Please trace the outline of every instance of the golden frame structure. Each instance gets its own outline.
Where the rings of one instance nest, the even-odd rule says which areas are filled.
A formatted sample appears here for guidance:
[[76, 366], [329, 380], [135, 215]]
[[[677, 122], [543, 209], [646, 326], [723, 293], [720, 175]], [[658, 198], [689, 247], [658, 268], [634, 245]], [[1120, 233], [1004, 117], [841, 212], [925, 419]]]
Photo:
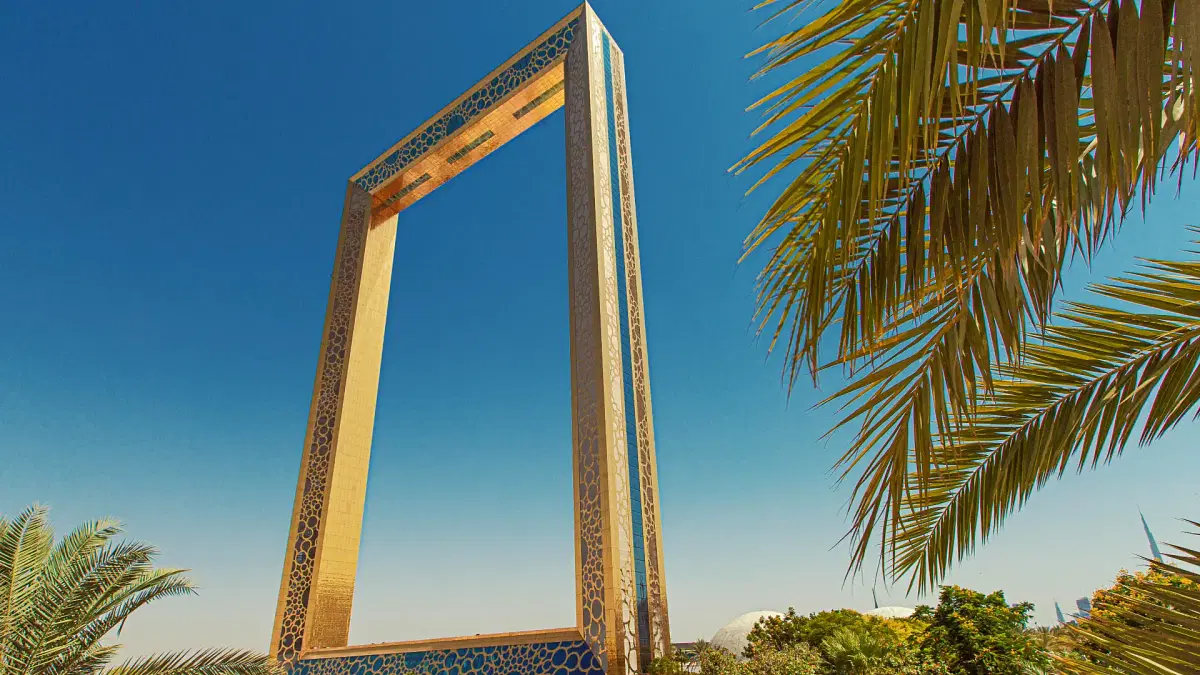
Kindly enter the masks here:
[[[644, 671], [652, 659], [667, 653], [670, 642], [663, 571], [658, 489], [622, 52], [586, 2], [350, 179], [347, 190], [270, 651], [295, 675], [382, 675], [450, 673], [631, 674]], [[566, 115], [572, 423], [577, 619], [573, 628], [361, 646], [347, 646], [398, 217], [398, 213], [562, 106]]]

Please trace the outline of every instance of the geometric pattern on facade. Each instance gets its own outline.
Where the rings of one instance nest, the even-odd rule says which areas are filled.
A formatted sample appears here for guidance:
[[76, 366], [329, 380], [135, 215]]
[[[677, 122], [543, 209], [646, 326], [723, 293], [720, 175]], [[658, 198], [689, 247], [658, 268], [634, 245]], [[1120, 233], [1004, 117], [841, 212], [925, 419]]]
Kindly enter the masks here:
[[464, 126], [469, 121], [514, 91], [557, 60], [566, 50], [573, 39], [578, 23], [577, 18], [557, 30], [501, 73], [491, 78], [485, 86], [477, 87], [470, 96], [422, 127], [417, 135], [386, 155], [382, 160], [372, 164], [367, 171], [353, 181], [365, 190], [374, 191], [442, 140]]
[[291, 669], [292, 675], [438, 675], [444, 673], [457, 673], [463, 675], [507, 675], [511, 673], [549, 675], [604, 675], [600, 663], [588, 645], [577, 637], [569, 641], [453, 648], [403, 652], [394, 651], [384, 654], [349, 655], [326, 654], [319, 657], [302, 659]]
[[[662, 562], [661, 526], [626, 96], [623, 54], [589, 6], [585, 3], [351, 178], [347, 190], [271, 645], [273, 654], [295, 675], [384, 675], [450, 673], [637, 673], [669, 648], [670, 640]], [[398, 213], [559, 108], [566, 114], [568, 264], [577, 620], [574, 628], [347, 647]]]

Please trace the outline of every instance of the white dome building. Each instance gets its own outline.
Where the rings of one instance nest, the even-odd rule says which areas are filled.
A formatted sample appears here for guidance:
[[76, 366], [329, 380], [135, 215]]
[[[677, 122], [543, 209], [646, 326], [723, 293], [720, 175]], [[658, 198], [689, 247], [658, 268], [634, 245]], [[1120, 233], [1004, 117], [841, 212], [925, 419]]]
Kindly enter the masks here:
[[[713, 636], [710, 643], [713, 647], [719, 647], [733, 654], [740, 660], [744, 659], [743, 653], [748, 644], [748, 635], [759, 620], [770, 617], [784, 617], [783, 613], [763, 610], [747, 613], [737, 617], [716, 632]], [[913, 615], [915, 609], [898, 606], [886, 606], [863, 612], [863, 615], [883, 619], [906, 619]]]
[[896, 606], [889, 606], [887, 607], [881, 607], [862, 613], [866, 616], [888, 619], [904, 619], [908, 618], [914, 614], [915, 610], [911, 608]]
[[712, 646], [721, 648], [736, 656], [740, 660], [744, 659], [743, 653], [748, 643], [748, 634], [760, 619], [771, 617], [783, 617], [783, 613], [772, 611], [756, 611], [744, 614], [731, 621], [715, 633], [711, 641]]

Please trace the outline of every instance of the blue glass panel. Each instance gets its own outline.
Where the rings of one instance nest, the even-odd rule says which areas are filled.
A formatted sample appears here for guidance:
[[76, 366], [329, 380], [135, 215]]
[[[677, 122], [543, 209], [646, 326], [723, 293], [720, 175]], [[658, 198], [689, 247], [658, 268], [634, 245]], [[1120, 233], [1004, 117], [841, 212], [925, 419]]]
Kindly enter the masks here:
[[633, 531], [637, 634], [643, 661], [648, 660], [650, 643], [648, 598], [646, 574], [643, 514], [642, 510], [640, 465], [638, 453], [638, 431], [636, 417], [628, 309], [628, 294], [631, 290], [627, 288], [621, 193], [618, 168], [617, 132], [615, 122], [613, 77], [610, 38], [605, 32], [602, 39], [606, 95], [610, 162], [609, 162], [614, 228], [619, 327], [623, 373], [622, 377], [631, 511]]

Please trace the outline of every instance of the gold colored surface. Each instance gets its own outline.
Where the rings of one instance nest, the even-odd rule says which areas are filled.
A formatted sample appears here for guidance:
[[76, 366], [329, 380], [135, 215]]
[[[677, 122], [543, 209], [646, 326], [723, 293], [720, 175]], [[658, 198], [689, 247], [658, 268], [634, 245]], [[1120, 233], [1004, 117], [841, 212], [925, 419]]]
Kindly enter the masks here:
[[[542, 102], [530, 111], [518, 118], [514, 114], [549, 90], [563, 82], [564, 68], [560, 63], [530, 81], [521, 89], [474, 121], [469, 123], [404, 170], [373, 195], [375, 221], [385, 219], [405, 209], [562, 106], [565, 98], [561, 91]], [[493, 133], [490, 138], [454, 162], [447, 161], [466, 146], [488, 132]], [[385, 204], [391, 196], [425, 175], [429, 176], [419, 186], [391, 204]]]
[[636, 412], [644, 545], [650, 631], [649, 650], [639, 655], [641, 663], [648, 664], [650, 660], [666, 655], [671, 647], [667, 615], [665, 586], [662, 577], [662, 547], [657, 474], [650, 392], [637, 225], [628, 123], [623, 54], [613, 43], [612, 48], [612, 72], [618, 170], [620, 185], [629, 320], [631, 364]]
[[345, 645], [348, 632], [378, 379], [396, 229], [395, 218], [370, 228], [370, 194], [350, 183], [345, 206], [303, 455], [271, 648], [273, 655], [288, 663], [308, 648]]
[[609, 672], [609, 649], [606, 584], [611, 569], [605, 524], [607, 506], [606, 445], [600, 348], [600, 300], [598, 248], [595, 215], [599, 199], [595, 186], [595, 145], [592, 127], [603, 122], [594, 115], [595, 86], [590, 74], [595, 72], [584, 32], [577, 37], [567, 59], [565, 116], [568, 213], [568, 265], [572, 407], [573, 464], [575, 503], [577, 622], [586, 642]]
[[324, 649], [307, 652], [304, 656], [305, 660], [381, 654], [393, 654], [415, 652], [426, 652], [469, 648], [579, 641], [581, 637], [578, 628], [560, 628], [543, 630], [511, 632], [458, 637], [383, 643], [367, 645]]
[[636, 635], [636, 601], [628, 460], [626, 452], [623, 386], [615, 263], [614, 218], [609, 149], [607, 100], [603, 48], [604, 29], [592, 10], [585, 5], [581, 35], [577, 35], [567, 59], [567, 146], [570, 261], [571, 335], [574, 462], [576, 479], [577, 577], [578, 617], [584, 637], [610, 673], [633, 673], [637, 670]]
[[347, 645], [362, 523], [371, 445], [398, 219], [394, 216], [369, 230], [362, 258], [354, 323], [352, 327], [340, 418], [335, 430], [336, 451], [317, 560], [316, 593], [306, 643], [312, 649]]
[[[470, 88], [430, 117], [430, 121], [440, 118], [444, 114], [450, 111], [469, 96], [479, 86], [502, 73], [522, 57], [530, 47], [538, 44], [564, 27], [572, 20], [580, 16], [584, 9], [589, 6], [585, 3], [569, 13], [519, 51], [480, 80], [476, 86]], [[423, 124], [398, 141], [361, 169], [350, 178], [351, 183], [369, 173], [371, 169], [381, 162], [393, 152], [405, 145], [410, 140], [419, 135], [426, 125]], [[389, 179], [389, 183], [393, 183], [398, 179], [394, 177]], [[448, 143], [453, 140], [453, 136], [446, 139]], [[464, 130], [459, 130], [456, 135], [462, 134]]]
[[[638, 673], [636, 618], [637, 610], [629, 464], [628, 460], [618, 290], [616, 271], [615, 215], [613, 211], [613, 191], [620, 187], [612, 184], [612, 164], [618, 158], [610, 156], [608, 101], [603, 45], [608, 33], [591, 8], [586, 7], [585, 47], [588, 55], [591, 102], [595, 205], [594, 225], [596, 229], [600, 315], [599, 353], [606, 427], [605, 477], [605, 508], [606, 628], [609, 659], [607, 673]], [[615, 43], [609, 38], [610, 51], [616, 51]]]
[[[623, 57], [610, 37], [616, 157], [610, 156], [608, 102], [602, 40], [608, 33], [586, 3], [536, 40], [535, 44], [577, 17], [580, 23], [572, 46], [563, 57], [434, 146], [370, 193], [351, 182], [346, 198], [271, 648], [283, 663], [354, 656], [577, 641], [583, 639], [608, 674], [634, 675], [649, 657], [662, 655], [669, 644], [655, 458], [625, 97]], [[347, 647], [397, 223], [396, 214], [560, 107], [566, 108], [570, 320], [577, 620], [575, 628]], [[625, 436], [625, 412], [636, 416], [647, 579], [651, 619], [651, 653], [639, 653], [629, 461]], [[624, 246], [635, 411], [625, 411], [614, 228], [613, 195], [618, 196]], [[354, 177], [358, 178], [407, 141], [407, 137]], [[524, 50], [495, 71], [514, 63]]]

